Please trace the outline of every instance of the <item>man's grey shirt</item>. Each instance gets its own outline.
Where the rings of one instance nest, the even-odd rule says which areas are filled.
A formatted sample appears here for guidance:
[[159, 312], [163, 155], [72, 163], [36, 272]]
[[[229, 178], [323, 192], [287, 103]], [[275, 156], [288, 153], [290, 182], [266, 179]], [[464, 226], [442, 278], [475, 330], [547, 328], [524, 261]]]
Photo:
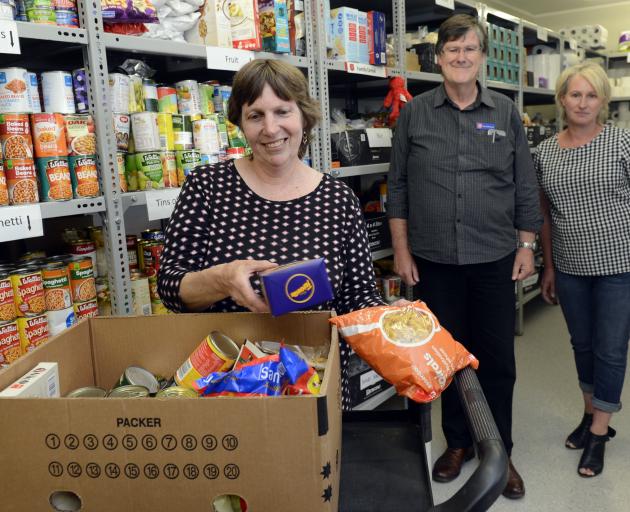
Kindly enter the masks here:
[[527, 140], [516, 105], [510, 98], [480, 86], [476, 101], [462, 111], [447, 97], [444, 86], [440, 86], [416, 97], [402, 109], [395, 132], [388, 181], [387, 213], [389, 218], [407, 219], [410, 249], [413, 254], [434, 262], [448, 264], [471, 264], [495, 261], [506, 256], [516, 249], [516, 230], [538, 232], [542, 224], [537, 183]]

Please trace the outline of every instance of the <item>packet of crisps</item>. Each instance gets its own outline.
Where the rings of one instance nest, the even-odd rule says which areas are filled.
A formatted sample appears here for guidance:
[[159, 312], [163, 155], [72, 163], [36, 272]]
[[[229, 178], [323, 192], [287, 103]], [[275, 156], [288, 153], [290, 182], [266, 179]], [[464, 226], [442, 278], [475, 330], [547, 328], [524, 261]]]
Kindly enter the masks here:
[[469, 365], [476, 369], [480, 362], [458, 342], [451, 335], [439, 322], [424, 302], [417, 301], [405, 306], [379, 306], [364, 309], [330, 319], [338, 328], [341, 334], [358, 355], [376, 371], [384, 379], [394, 385], [398, 393], [418, 402], [429, 402], [435, 400], [450, 383], [455, 372]]

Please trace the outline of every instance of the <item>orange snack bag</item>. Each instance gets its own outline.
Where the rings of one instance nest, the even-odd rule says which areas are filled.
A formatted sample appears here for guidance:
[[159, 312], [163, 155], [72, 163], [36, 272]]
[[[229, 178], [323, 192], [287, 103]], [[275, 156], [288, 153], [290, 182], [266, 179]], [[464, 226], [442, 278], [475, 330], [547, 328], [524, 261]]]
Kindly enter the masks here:
[[333, 318], [329, 321], [336, 325], [341, 334], [358, 355], [367, 363], [384, 379], [394, 385], [398, 393], [418, 402], [429, 402], [435, 400], [450, 383], [456, 371], [470, 365], [476, 370], [480, 362], [445, 330], [424, 302], [417, 301], [405, 306], [380, 306], [368, 308]]

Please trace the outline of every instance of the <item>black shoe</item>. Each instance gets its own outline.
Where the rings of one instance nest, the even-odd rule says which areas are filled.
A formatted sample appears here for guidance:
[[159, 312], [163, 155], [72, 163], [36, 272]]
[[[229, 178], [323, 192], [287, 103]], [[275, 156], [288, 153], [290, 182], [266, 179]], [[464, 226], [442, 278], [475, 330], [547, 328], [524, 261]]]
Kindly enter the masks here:
[[[603, 470], [604, 465], [605, 443], [609, 441], [610, 438], [616, 436], [616, 431], [609, 427], [608, 429], [608, 433], [604, 435], [596, 435], [589, 431], [588, 437], [578, 466], [578, 473], [581, 477], [588, 478], [599, 475]], [[585, 474], [580, 472], [580, 469], [590, 469], [594, 474]]]
[[585, 445], [589, 433], [593, 418], [593, 414], [584, 413], [583, 417], [580, 423], [576, 429], [568, 436], [565, 442], [566, 448], [571, 449], [583, 449]]
[[473, 447], [472, 446], [467, 448], [447, 448], [443, 454], [436, 460], [432, 473], [433, 481], [444, 483], [454, 480], [460, 473], [463, 463], [473, 458], [475, 454]]

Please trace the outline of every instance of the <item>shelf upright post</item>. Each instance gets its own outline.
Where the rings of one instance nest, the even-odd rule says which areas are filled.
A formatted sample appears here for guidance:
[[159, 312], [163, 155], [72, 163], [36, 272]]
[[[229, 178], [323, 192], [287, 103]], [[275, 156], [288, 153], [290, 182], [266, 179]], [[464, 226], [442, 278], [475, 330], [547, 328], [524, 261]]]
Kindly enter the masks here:
[[[480, 3], [476, 3], [477, 16], [478, 20], [488, 31], [487, 14], [487, 5]], [[487, 87], [487, 63], [489, 48], [486, 48], [486, 51], [483, 64], [482, 64], [478, 78], [479, 81], [482, 87]], [[488, 39], [489, 42], [489, 36]]]
[[395, 67], [388, 69], [389, 76], [402, 76], [405, 80], [405, 87], [407, 87], [406, 56], [405, 34], [406, 30], [405, 19], [406, 21], [405, 0], [393, 0], [392, 10], [393, 16], [392, 22], [393, 24]]
[[94, 119], [97, 141], [97, 163], [100, 173], [100, 182], [106, 206], [105, 212], [101, 214], [103, 223], [105, 248], [107, 253], [109, 273], [109, 282], [112, 310], [113, 315], [128, 315], [132, 313], [132, 306], [126, 244], [126, 237], [116, 155], [116, 143], [112, 126], [112, 112], [109, 100], [109, 85], [107, 59], [100, 0], [80, 0], [78, 4], [81, 26], [87, 30], [88, 44], [83, 50], [89, 96], [90, 111]]
[[518, 85], [518, 89], [517, 93], [518, 97], [517, 102], [519, 112], [522, 118], [524, 112], [524, 89], [525, 77], [523, 76], [523, 72], [526, 68], [525, 58], [523, 49], [524, 47], [524, 25], [521, 19], [519, 19], [517, 29], [519, 46], [518, 44], [518, 60], [519, 66]]
[[[320, 24], [315, 21], [318, 16], [324, 16], [319, 10], [319, 2], [314, 5], [309, 1], [304, 1], [305, 28], [306, 46], [306, 55], [308, 63], [307, 71], [308, 75], [309, 94], [314, 99], [319, 100], [321, 93], [316, 67], [322, 60], [317, 48], [322, 41], [321, 37], [317, 31]], [[323, 170], [321, 140], [321, 129], [317, 129], [313, 131], [312, 140], [310, 146], [310, 154], [312, 167], [320, 172]], [[320, 125], [328, 123], [323, 117]], [[325, 45], [326, 37], [324, 32], [323, 37], [324, 47]], [[324, 116], [326, 111], [321, 109], [322, 116]]]

